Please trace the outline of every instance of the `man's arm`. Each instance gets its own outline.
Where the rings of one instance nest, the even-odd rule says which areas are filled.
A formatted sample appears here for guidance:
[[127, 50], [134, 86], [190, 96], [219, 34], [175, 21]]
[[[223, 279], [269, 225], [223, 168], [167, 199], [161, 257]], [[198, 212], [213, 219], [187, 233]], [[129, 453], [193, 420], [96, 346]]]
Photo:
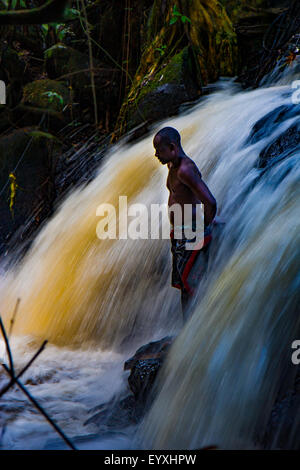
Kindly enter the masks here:
[[216, 214], [217, 209], [217, 205], [216, 201], [214, 197], [207, 186], [202, 179], [201, 174], [196, 165], [192, 163], [184, 164], [179, 168], [177, 175], [178, 179], [187, 186], [189, 187], [194, 194], [204, 205], [204, 221], [205, 225], [209, 225], [213, 220]]

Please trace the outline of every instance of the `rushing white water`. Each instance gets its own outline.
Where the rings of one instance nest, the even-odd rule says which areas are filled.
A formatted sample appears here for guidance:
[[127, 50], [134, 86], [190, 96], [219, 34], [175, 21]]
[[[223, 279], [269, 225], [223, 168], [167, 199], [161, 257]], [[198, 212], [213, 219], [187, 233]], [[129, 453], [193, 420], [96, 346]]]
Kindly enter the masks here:
[[[120, 432], [116, 437], [103, 427], [101, 441], [95, 434], [99, 429], [93, 424], [84, 425], [85, 421], [91, 417], [90, 409], [113, 398], [114, 394], [121, 393], [126, 389], [125, 377], [122, 372], [125, 356], [112, 352], [104, 352], [98, 349], [84, 351], [80, 349], [76, 350], [48, 345], [37, 360], [21, 379], [29, 391], [57, 423], [68, 437], [86, 436], [85, 440], [75, 446], [79, 448], [88, 448], [91, 444], [99, 449], [128, 447], [128, 436]], [[8, 449], [19, 449], [68, 448], [48, 423], [43, 416], [36, 412], [34, 407], [18, 388], [13, 388], [1, 398], [1, 448]], [[23, 337], [13, 341], [13, 347], [16, 370], [20, 370], [29, 361], [35, 350], [29, 337]], [[0, 375], [0, 390], [7, 382], [6, 376]], [[4, 345], [1, 344], [1, 357], [4, 352]]]
[[[153, 158], [152, 138], [156, 130], [163, 125], [172, 125], [181, 132], [184, 150], [195, 160], [218, 203], [218, 211], [227, 220], [222, 234], [212, 253], [207, 281], [199, 289], [199, 299], [192, 316], [176, 340], [161, 375], [161, 390], [142, 428], [143, 446], [161, 448], [195, 448], [207, 444], [217, 444], [221, 447], [252, 447], [255, 427], [266, 425], [283, 370], [290, 361], [290, 343], [299, 336], [299, 318], [296, 308], [299, 303], [299, 161], [299, 150], [264, 173], [255, 167], [260, 151], [289, 127], [299, 122], [296, 114], [277, 123], [255, 143], [247, 142], [253, 126], [266, 115], [281, 106], [291, 106], [292, 86], [279, 86], [244, 92], [227, 80], [220, 83], [221, 90], [209, 96], [184, 115], [168, 120], [155, 127], [152, 134], [136, 144], [115, 147], [101, 167], [97, 178], [85, 188], [71, 194], [44, 228], [21, 264], [2, 278], [0, 288], [0, 309], [8, 328], [17, 297], [22, 298], [14, 327], [13, 350], [18, 367], [33, 350], [29, 345], [48, 338], [51, 343], [26, 375], [36, 383], [28, 386], [34, 395], [44, 401], [59, 423], [71, 436], [88, 434], [97, 431], [83, 426], [88, 410], [126, 388], [126, 373], [122, 372], [122, 361], [142, 343], [178, 331], [182, 325], [178, 292], [170, 287], [171, 260], [168, 240], [99, 240], [96, 236], [96, 207], [103, 202], [117, 205], [119, 195], [127, 195], [129, 203], [166, 203], [168, 195], [165, 184], [167, 170]], [[46, 423], [27, 406], [24, 413], [21, 392], [8, 392], [5, 397], [7, 426], [0, 445], [5, 448], [42, 448], [54, 438]], [[114, 442], [93, 444], [97, 446], [130, 446], [128, 438], [121, 435]], [[127, 356], [119, 352], [127, 348]]]
[[[222, 213], [227, 222], [223, 231], [218, 252], [211, 264], [211, 272], [192, 317], [175, 342], [160, 378], [159, 394], [140, 431], [144, 438], [143, 445], [156, 448], [195, 449], [212, 444], [224, 448], [253, 448], [257, 439], [263, 435], [278, 392], [284, 380], [288, 390], [297, 368], [291, 363], [292, 342], [300, 337], [300, 252], [300, 151], [299, 147], [290, 148], [290, 155], [258, 178], [260, 171], [252, 167], [261, 150], [289, 127], [299, 121], [299, 115], [274, 125], [270, 136], [267, 126], [263, 138], [253, 145], [243, 145], [253, 123], [273, 109], [283, 105], [290, 105], [288, 87], [274, 87], [232, 96], [224, 114], [216, 110], [216, 128], [212, 124], [209, 132], [215, 143], [222, 134], [222, 150], [208, 181], [222, 204]], [[298, 408], [284, 445], [297, 447], [300, 417]]]

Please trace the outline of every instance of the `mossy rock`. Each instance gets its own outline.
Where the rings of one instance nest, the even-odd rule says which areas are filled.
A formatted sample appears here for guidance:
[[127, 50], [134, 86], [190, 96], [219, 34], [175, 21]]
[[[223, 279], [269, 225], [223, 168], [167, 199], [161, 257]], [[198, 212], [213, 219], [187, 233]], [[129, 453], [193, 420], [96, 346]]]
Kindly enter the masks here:
[[[66, 78], [72, 82], [72, 86], [75, 88], [83, 87], [90, 83], [89, 73], [86, 72], [90, 68], [88, 55], [86, 55], [72, 48], [61, 43], [59, 43], [44, 51], [45, 63], [47, 72], [50, 79], [55, 79], [66, 76]], [[79, 73], [81, 70], [85, 72]]]
[[60, 146], [62, 143], [58, 138], [51, 134], [47, 132], [41, 131], [37, 129], [32, 129], [34, 130], [29, 130], [27, 133], [28, 136], [32, 138], [32, 144], [33, 146], [38, 145], [47, 145], [51, 144]]
[[60, 82], [52, 80], [46, 79], [38, 80], [25, 85], [23, 92], [22, 104], [36, 108], [44, 109], [58, 112], [62, 112], [65, 106], [70, 103], [72, 98], [72, 94], [66, 85]]
[[[170, 0], [163, 1], [155, 0], [149, 17], [146, 43], [144, 45], [140, 65], [135, 75], [130, 91], [122, 106], [117, 124], [116, 138], [140, 123], [149, 120], [154, 121], [174, 113], [182, 102], [196, 98], [201, 94], [202, 87], [217, 80], [219, 76], [235, 76], [237, 71], [237, 39], [231, 22], [224, 7], [216, 0], [181, 0], [180, 5], [180, 14], [189, 20], [182, 21], [180, 16], [174, 23], [174, 1]], [[160, 107], [158, 103], [153, 106], [154, 101], [162, 100]]]
[[195, 80], [192, 73], [193, 64], [190, 49], [186, 46], [183, 50], [176, 54], [155, 74], [146, 75], [140, 85], [139, 93], [136, 95], [129, 96], [127, 111], [127, 126], [131, 129], [137, 126], [142, 122], [150, 122], [176, 113], [181, 103], [197, 98], [200, 94]]
[[[91, 82], [89, 56], [66, 45], [58, 43], [45, 51], [44, 56], [47, 73], [50, 79], [60, 79], [67, 80], [70, 84], [71, 87], [77, 91], [81, 92], [87, 88], [90, 92]], [[94, 73], [95, 81], [105, 81], [111, 78], [111, 66], [109, 67], [101, 63], [95, 58], [93, 58]]]
[[119, 98], [119, 91], [118, 74], [113, 77], [111, 64], [107, 65], [100, 62], [97, 58], [93, 57], [93, 74], [94, 90], [92, 84], [89, 56], [63, 44], [58, 43], [44, 52], [46, 68], [48, 75], [51, 79], [61, 79], [67, 81], [70, 90], [72, 90], [74, 102], [78, 105], [73, 110], [73, 119], [75, 113], [80, 120], [82, 117], [82, 111], [89, 108], [89, 115], [91, 120], [94, 113], [94, 98], [93, 89], [95, 92], [99, 119], [105, 126], [106, 112], [111, 114], [119, 112], [115, 108]]

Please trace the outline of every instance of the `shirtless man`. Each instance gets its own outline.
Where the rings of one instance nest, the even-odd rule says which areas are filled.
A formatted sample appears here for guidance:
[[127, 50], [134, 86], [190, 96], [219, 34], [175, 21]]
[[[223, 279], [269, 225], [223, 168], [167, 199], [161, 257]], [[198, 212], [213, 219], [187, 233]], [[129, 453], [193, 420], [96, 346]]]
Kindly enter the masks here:
[[[180, 135], [177, 130], [171, 127], [165, 127], [158, 132], [154, 137], [153, 144], [156, 151], [155, 155], [162, 164], [168, 166], [169, 172], [167, 180], [167, 186], [170, 193], [168, 203], [169, 208], [174, 204], [179, 204], [182, 209], [182, 213], [184, 218], [184, 205], [188, 204], [192, 207], [193, 221], [195, 220], [197, 211], [201, 210], [199, 205], [204, 203], [204, 241], [199, 249], [189, 251], [185, 248], [185, 244], [192, 241], [183, 237], [179, 239], [174, 238], [174, 230], [171, 230], [171, 248], [173, 261], [172, 272], [172, 286], [181, 289], [181, 299], [183, 316], [186, 317], [189, 305], [197, 285], [201, 280], [205, 272], [208, 260], [208, 252], [211, 239], [211, 225], [215, 218], [217, 207], [216, 201], [209, 189], [202, 179], [202, 175], [193, 160], [187, 156], [182, 148]], [[174, 215], [172, 211], [169, 211], [170, 221], [174, 229]]]

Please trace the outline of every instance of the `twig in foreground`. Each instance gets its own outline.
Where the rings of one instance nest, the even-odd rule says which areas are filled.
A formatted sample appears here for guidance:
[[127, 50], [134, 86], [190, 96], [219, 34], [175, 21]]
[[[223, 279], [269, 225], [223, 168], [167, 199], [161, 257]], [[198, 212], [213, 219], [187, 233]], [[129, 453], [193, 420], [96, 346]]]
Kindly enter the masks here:
[[75, 446], [72, 443], [69, 439], [58, 426], [35, 399], [32, 396], [23, 385], [17, 378], [12, 376], [11, 372], [7, 366], [6, 364], [2, 364], [3, 367], [6, 371], [14, 380], [17, 385], [34, 405], [46, 419], [56, 431], [63, 439], [72, 450], [76, 450]]
[[9, 360], [10, 366], [10, 374], [12, 377], [13, 378], [15, 377], [13, 361], [11, 350], [9, 344], [8, 338], [2, 321], [2, 319], [0, 316], [0, 326], [4, 339]]
[[15, 381], [15, 379], [19, 379], [26, 371], [32, 364], [34, 361], [44, 349], [48, 341], [46, 340], [45, 340], [42, 345], [27, 364], [18, 374], [15, 378], [10, 380], [10, 381], [0, 392], [0, 397], [12, 386], [14, 385]]

